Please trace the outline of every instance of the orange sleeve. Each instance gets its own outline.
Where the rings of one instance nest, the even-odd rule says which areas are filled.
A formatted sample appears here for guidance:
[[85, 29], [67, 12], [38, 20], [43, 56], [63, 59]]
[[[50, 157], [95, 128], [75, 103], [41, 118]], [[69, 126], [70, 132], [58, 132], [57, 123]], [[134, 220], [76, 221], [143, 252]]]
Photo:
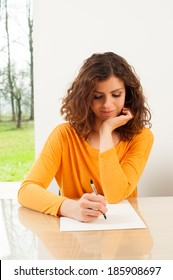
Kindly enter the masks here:
[[64, 201], [65, 197], [60, 196], [50, 192], [47, 189], [53, 178], [55, 177], [56, 173], [60, 166], [61, 162], [61, 156], [62, 152], [61, 141], [59, 141], [59, 135], [56, 128], [50, 135], [41, 153], [22, 183], [18, 193], [18, 199], [20, 204], [34, 210], [48, 214], [56, 216], [59, 208], [62, 202]]
[[152, 147], [153, 141], [153, 136], [152, 132], [148, 129], [144, 129], [141, 133], [135, 136], [133, 140], [131, 140], [127, 151], [124, 155], [120, 161], [119, 160], [117, 155], [116, 148], [114, 148], [99, 154], [99, 162], [100, 176], [102, 188], [106, 199], [109, 203], [116, 203], [132, 195], [133, 192], [135, 192], [138, 182], [146, 164]]

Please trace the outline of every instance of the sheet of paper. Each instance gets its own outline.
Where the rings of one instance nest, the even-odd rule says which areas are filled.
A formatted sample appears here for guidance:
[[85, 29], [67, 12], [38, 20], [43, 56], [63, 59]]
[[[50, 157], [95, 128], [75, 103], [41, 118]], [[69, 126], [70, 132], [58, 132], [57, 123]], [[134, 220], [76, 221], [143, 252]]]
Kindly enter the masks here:
[[106, 214], [107, 218], [105, 220], [102, 214], [97, 220], [87, 223], [80, 222], [71, 218], [63, 217], [60, 218], [60, 231], [79, 231], [100, 230], [108, 230], [123, 229], [142, 228], [146, 228], [146, 226], [142, 220], [134, 209], [128, 201], [129, 200], [125, 200], [117, 204], [107, 204], [107, 206], [108, 210]]

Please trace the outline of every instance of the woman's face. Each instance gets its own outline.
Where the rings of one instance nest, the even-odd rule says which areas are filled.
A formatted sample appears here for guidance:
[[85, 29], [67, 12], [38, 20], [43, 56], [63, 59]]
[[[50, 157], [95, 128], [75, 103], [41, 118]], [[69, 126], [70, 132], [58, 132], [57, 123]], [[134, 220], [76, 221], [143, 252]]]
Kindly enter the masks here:
[[126, 92], [124, 83], [118, 78], [114, 76], [111, 76], [111, 77], [103, 81], [99, 81], [96, 85], [96, 90], [95, 88], [93, 100], [91, 104], [91, 109], [93, 112], [95, 116], [95, 120], [96, 124], [100, 124], [105, 120], [109, 118], [113, 118], [121, 114], [122, 108], [124, 107], [125, 101]]

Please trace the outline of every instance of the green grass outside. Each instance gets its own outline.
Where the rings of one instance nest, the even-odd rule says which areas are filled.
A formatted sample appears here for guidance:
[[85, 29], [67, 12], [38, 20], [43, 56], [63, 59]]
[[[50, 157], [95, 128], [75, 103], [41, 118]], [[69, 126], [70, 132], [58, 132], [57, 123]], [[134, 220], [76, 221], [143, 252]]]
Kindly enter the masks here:
[[34, 122], [22, 122], [22, 129], [16, 129], [16, 123], [10, 123], [2, 122], [0, 125], [0, 182], [9, 182], [22, 181], [26, 174], [29, 170], [32, 164], [33, 164], [35, 151], [34, 150]]

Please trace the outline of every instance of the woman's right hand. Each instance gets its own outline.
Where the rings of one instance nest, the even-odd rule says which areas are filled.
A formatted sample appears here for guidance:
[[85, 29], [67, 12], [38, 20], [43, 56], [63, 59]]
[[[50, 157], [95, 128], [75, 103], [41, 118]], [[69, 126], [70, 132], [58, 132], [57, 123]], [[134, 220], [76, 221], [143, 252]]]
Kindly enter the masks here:
[[101, 215], [105, 214], [107, 211], [105, 198], [101, 195], [97, 195], [93, 193], [86, 193], [78, 200], [68, 199], [64, 200], [60, 207], [58, 215], [60, 216], [64, 216], [72, 218], [78, 220], [82, 222], [89, 222], [96, 219]]

